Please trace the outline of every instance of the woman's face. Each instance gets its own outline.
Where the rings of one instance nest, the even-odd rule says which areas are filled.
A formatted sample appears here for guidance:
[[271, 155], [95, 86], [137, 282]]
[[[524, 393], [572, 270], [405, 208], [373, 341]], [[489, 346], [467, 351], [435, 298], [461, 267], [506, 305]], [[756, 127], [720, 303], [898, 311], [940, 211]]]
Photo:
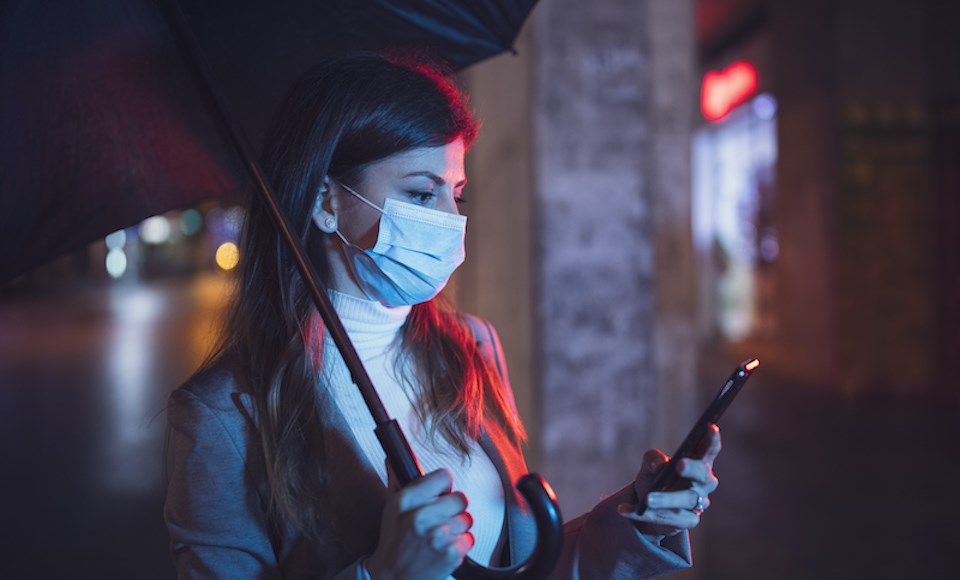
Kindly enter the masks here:
[[[444, 146], [419, 148], [397, 154], [370, 164], [362, 172], [356, 181], [346, 185], [372, 204], [382, 208], [387, 198], [453, 214], [459, 214], [458, 204], [466, 181], [464, 169], [465, 146], [463, 140], [459, 138]], [[346, 190], [341, 184], [330, 179], [322, 206], [314, 215], [314, 222], [328, 234], [337, 229], [349, 241], [363, 249], [370, 249], [376, 244], [381, 214]], [[332, 270], [334, 289], [362, 297], [362, 292], [347, 268], [340, 239], [335, 235], [327, 235], [327, 248]]]

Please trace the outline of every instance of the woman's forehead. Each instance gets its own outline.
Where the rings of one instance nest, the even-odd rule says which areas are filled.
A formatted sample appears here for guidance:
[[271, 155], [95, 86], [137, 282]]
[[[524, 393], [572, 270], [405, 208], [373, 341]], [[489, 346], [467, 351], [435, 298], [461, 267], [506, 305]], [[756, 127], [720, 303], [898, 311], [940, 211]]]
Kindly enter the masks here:
[[384, 177], [401, 178], [422, 176], [427, 177], [435, 176], [445, 183], [456, 183], [464, 179], [464, 158], [465, 148], [462, 140], [458, 139], [448, 144], [437, 147], [422, 147], [398, 153], [367, 166], [367, 178], [378, 174]]

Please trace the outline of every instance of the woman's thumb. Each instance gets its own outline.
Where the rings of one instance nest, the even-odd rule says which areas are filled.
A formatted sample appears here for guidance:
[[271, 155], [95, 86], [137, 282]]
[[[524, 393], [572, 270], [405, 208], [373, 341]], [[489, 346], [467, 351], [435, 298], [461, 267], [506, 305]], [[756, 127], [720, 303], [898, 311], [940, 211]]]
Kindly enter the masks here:
[[636, 478], [636, 483], [638, 488], [648, 488], [658, 473], [664, 466], [668, 460], [667, 456], [658, 450], [652, 449], [644, 453], [641, 468]]

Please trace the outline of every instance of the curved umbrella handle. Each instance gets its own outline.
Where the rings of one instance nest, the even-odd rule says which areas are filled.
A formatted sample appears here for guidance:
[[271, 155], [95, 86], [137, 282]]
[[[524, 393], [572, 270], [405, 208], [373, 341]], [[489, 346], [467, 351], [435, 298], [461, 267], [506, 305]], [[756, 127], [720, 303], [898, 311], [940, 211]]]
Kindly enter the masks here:
[[[527, 561], [508, 568], [491, 568], [483, 566], [467, 557], [452, 575], [459, 580], [511, 579], [518, 580], [539, 580], [547, 577], [558, 561], [563, 542], [562, 519], [554, 491], [539, 474], [531, 473], [520, 478], [516, 484], [516, 488], [527, 502], [533, 515], [537, 528], [537, 543]], [[423, 472], [396, 419], [391, 419], [375, 427], [375, 432], [401, 485], [405, 485], [417, 478], [423, 476]]]
[[541, 476], [535, 473], [530, 473], [520, 478], [515, 486], [529, 505], [537, 526], [537, 542], [532, 553], [526, 561], [515, 566], [507, 568], [491, 568], [485, 567], [468, 558], [463, 563], [452, 575], [459, 580], [503, 579], [530, 580], [546, 578], [553, 569], [560, 555], [563, 541], [562, 520], [553, 490]]

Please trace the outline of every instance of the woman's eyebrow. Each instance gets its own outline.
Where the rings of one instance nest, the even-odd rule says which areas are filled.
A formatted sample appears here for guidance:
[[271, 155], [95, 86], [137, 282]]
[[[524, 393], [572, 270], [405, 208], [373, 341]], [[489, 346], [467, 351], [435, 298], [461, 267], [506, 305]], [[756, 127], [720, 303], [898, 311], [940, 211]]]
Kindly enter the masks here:
[[[446, 182], [443, 178], [432, 172], [428, 171], [418, 171], [409, 173], [403, 176], [404, 178], [409, 177], [427, 177], [433, 181], [439, 186], [443, 186]], [[455, 189], [465, 186], [467, 182], [466, 179], [460, 181], [455, 185]]]

